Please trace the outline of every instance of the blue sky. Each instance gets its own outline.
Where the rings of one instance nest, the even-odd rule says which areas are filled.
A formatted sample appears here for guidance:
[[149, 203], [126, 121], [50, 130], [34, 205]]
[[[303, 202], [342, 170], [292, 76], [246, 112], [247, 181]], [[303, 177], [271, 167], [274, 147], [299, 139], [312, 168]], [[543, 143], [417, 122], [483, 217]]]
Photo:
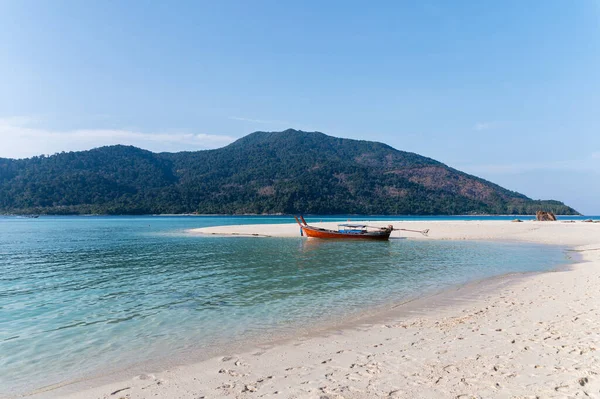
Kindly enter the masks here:
[[220, 147], [255, 130], [275, 131], [290, 128], [323, 132], [335, 136], [382, 141], [398, 149], [417, 152], [536, 198], [557, 198], [588, 214], [600, 214], [600, 0], [379, 2], [372, 8], [366, 2], [198, 1], [156, 4], [152, 2], [3, 1], [0, 9], [0, 157], [20, 157], [120, 143], [131, 144], [159, 152]]

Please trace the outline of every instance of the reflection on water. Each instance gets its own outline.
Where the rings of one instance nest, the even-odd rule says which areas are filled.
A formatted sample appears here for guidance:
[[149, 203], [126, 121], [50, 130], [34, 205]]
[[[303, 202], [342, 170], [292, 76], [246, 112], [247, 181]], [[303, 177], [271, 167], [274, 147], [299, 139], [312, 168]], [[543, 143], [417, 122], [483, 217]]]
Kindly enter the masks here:
[[396, 239], [388, 241], [323, 241], [298, 238], [204, 237], [185, 235], [184, 229], [210, 224], [234, 224], [257, 220], [250, 218], [72, 218], [43, 218], [37, 219], [1, 219], [0, 224], [0, 384], [2, 392], [53, 383], [99, 369], [109, 364], [125, 365], [191, 349], [212, 351], [242, 339], [262, 339], [317, 322], [344, 318], [381, 304], [396, 301], [430, 290], [483, 277], [511, 272], [546, 269], [566, 261], [561, 249], [519, 244], [418, 241]]

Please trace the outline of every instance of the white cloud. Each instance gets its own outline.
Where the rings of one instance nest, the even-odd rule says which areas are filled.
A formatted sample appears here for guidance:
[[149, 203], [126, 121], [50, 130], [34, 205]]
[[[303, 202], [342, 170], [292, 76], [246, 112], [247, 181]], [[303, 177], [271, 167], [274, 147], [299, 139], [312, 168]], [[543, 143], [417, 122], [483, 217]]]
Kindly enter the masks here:
[[458, 169], [468, 171], [475, 174], [479, 173], [500, 174], [515, 174], [534, 171], [592, 171], [596, 172], [600, 171], [600, 153], [594, 153], [580, 159], [535, 162], [505, 163], [507, 164], [493, 164], [467, 165], [457, 166]]
[[227, 136], [179, 132], [181, 133], [150, 133], [121, 129], [82, 129], [66, 131], [57, 131], [27, 126], [33, 121], [26, 118], [15, 118], [0, 118], [0, 157], [17, 158], [22, 158], [65, 151], [85, 150], [101, 146], [118, 144], [131, 145], [158, 152], [165, 151], [184, 151], [217, 148], [231, 143], [235, 138]]

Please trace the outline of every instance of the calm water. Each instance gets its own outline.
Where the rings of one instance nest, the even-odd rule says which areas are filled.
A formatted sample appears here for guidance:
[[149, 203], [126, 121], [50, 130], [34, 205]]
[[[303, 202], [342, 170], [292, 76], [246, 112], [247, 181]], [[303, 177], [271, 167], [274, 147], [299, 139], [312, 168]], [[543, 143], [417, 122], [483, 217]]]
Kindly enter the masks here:
[[0, 217], [0, 393], [16, 392], [59, 382], [112, 367], [119, 367], [159, 358], [168, 354], [215, 353], [233, 342], [250, 339], [264, 340], [314, 323], [339, 321], [373, 307], [466, 281], [512, 272], [545, 270], [567, 262], [563, 249], [529, 244], [417, 241], [396, 239], [389, 242], [323, 242], [298, 238], [201, 237], [186, 235], [185, 229], [212, 225], [290, 222], [290, 218], [280, 217], [42, 217], [35, 219]]

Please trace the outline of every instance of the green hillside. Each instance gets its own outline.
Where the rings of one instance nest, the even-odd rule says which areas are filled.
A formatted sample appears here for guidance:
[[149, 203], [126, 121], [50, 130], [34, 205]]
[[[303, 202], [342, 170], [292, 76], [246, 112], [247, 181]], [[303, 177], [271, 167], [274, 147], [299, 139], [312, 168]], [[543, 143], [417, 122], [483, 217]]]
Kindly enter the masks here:
[[86, 151], [64, 153], [21, 160], [0, 159], [0, 213], [96, 214], [217, 213], [223, 214], [264, 213], [369, 214], [531, 214], [540, 209], [562, 214], [577, 214], [575, 210], [557, 201], [535, 201], [487, 181], [451, 168], [437, 161], [412, 153], [400, 151], [382, 143], [335, 138], [321, 133], [287, 130], [283, 132], [255, 132], [221, 149], [202, 151], [158, 154], [128, 146], [109, 146]]

